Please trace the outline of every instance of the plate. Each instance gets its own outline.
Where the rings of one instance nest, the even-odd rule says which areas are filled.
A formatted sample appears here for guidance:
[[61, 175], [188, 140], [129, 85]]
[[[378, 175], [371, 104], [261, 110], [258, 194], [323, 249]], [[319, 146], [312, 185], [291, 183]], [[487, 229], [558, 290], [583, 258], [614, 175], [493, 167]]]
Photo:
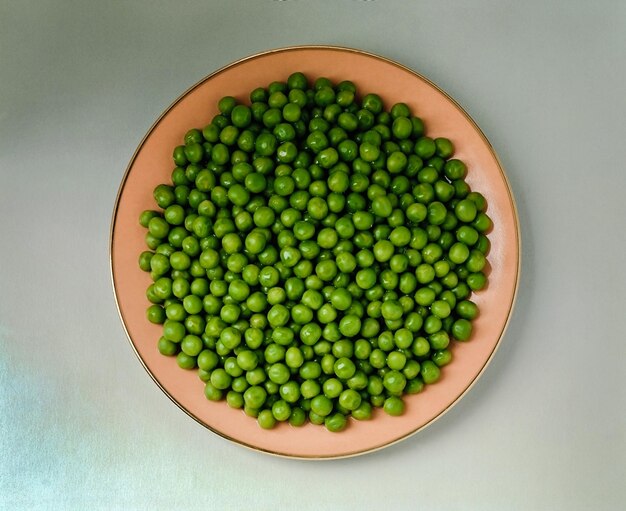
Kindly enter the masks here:
[[[154, 123], [133, 155], [120, 186], [113, 213], [110, 242], [111, 272], [117, 307], [128, 337], [140, 361], [161, 390], [188, 415], [218, 435], [244, 446], [280, 456], [311, 459], [347, 457], [383, 448], [408, 437], [434, 422], [455, 404], [475, 382], [492, 358], [510, 318], [517, 290], [520, 264], [519, 226], [513, 197], [504, 172], [490, 143], [469, 115], [449, 96], [426, 78], [402, 65], [385, 58], [355, 49], [323, 46], [301, 46], [268, 51], [245, 58], [210, 74], [179, 97]], [[440, 381], [419, 394], [405, 397], [406, 411], [401, 417], [392, 417], [377, 409], [372, 421], [352, 421], [343, 433], [330, 433], [323, 427], [310, 424], [297, 428], [282, 424], [270, 431], [260, 429], [255, 420], [221, 402], [209, 402], [204, 398], [203, 385], [196, 372], [179, 369], [174, 358], [162, 356], [156, 349], [162, 326], [150, 324], [144, 314], [149, 305], [144, 292], [151, 281], [149, 275], [138, 268], [138, 256], [145, 248], [145, 230], [137, 222], [142, 210], [155, 208], [151, 191], [160, 183], [169, 182], [172, 169], [171, 152], [189, 128], [206, 126], [217, 112], [216, 102], [226, 94], [247, 102], [250, 90], [277, 80], [284, 81], [294, 71], [301, 71], [310, 78], [326, 76], [336, 83], [346, 79], [352, 80], [360, 93], [374, 92], [380, 95], [388, 109], [394, 102], [405, 102], [424, 120], [429, 135], [450, 137], [456, 148], [455, 156], [465, 161], [469, 169], [467, 181], [473, 189], [482, 192], [488, 200], [488, 212], [495, 225], [489, 236], [492, 246], [488, 257], [491, 268], [488, 287], [473, 296], [481, 311], [474, 324], [474, 332], [470, 343], [453, 343], [454, 361], [443, 369]]]

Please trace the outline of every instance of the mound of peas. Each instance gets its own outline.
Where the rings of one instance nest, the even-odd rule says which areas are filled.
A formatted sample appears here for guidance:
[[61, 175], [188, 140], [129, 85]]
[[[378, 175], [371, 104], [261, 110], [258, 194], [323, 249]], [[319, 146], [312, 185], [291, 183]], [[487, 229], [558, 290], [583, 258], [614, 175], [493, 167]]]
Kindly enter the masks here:
[[181, 369], [197, 369], [208, 400], [221, 400], [255, 418], [263, 429], [284, 421], [299, 427], [308, 420], [336, 433], [347, 427], [349, 416], [357, 420], [371, 419], [373, 407], [381, 407], [392, 417], [404, 413], [403, 395], [418, 393], [441, 377], [441, 368], [452, 361], [451, 340], [469, 341], [478, 309], [470, 295], [486, 286], [485, 266], [490, 244], [486, 234], [492, 227], [485, 198], [466, 184], [467, 165], [453, 157], [454, 147], [450, 139], [428, 137], [424, 123], [403, 103], [394, 104], [388, 112], [376, 93], [357, 97], [355, 84], [318, 78], [312, 84], [298, 71], [284, 81], [251, 91], [249, 105], [228, 96], [218, 102], [219, 113], [205, 128], [187, 131], [183, 144], [174, 149], [171, 183], [157, 186], [153, 195], [159, 209], [141, 213], [148, 249], [139, 256], [139, 265], [154, 280], [147, 290], [149, 322], [164, 325], [157, 347], [162, 355], [175, 356]]

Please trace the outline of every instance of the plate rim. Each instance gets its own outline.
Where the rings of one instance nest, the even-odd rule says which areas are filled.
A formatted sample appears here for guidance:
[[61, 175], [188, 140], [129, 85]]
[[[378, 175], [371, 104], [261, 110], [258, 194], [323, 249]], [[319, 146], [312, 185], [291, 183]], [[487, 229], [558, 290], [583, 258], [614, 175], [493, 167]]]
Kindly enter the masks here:
[[[392, 59], [368, 51], [350, 47], [320, 44], [308, 45], [304, 44], [274, 48], [249, 55], [231, 62], [206, 75], [183, 92], [166, 108], [150, 126], [134, 150], [122, 178], [115, 198], [109, 232], [109, 266], [111, 283], [117, 312], [128, 341], [144, 369], [162, 392], [180, 409], [203, 427], [231, 442], [251, 450], [286, 459], [305, 460], [329, 460], [350, 458], [375, 452], [394, 445], [411, 437], [437, 421], [452, 409], [478, 381], [492, 361], [509, 326], [517, 300], [521, 271], [521, 262], [522, 254], [520, 225], [517, 207], [510, 183], [501, 160], [493, 146], [480, 127], [461, 105], [444, 90], [422, 74]], [[503, 327], [491, 352], [479, 371], [463, 391], [439, 413], [428, 421], [405, 435], [381, 445], [339, 455], [316, 455], [307, 456], [287, 454], [262, 448], [231, 437], [227, 434], [208, 425], [188, 410], [171, 395], [147, 366], [137, 349], [128, 331], [122, 310], [119, 303], [115, 277], [113, 257], [113, 243], [119, 203], [131, 170], [139, 153], [147, 139], [170, 111], [190, 93], [215, 76], [244, 62], [275, 53], [282, 53], [298, 50], [316, 50], [314, 49], [332, 50], [363, 55], [379, 60], [403, 70], [424, 81], [447, 99], [466, 119], [484, 142], [495, 160], [506, 189], [513, 216], [515, 229], [517, 261], [514, 286], [511, 301]]]

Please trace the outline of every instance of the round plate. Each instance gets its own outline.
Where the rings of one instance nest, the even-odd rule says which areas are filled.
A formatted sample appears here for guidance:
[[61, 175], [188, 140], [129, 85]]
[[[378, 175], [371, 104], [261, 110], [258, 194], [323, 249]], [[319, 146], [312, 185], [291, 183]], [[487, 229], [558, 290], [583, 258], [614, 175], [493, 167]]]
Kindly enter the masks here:
[[[513, 198], [503, 170], [490, 144], [474, 122], [453, 99], [425, 78], [401, 65], [384, 58], [354, 49], [320, 46], [308, 46], [273, 50], [243, 59], [213, 73], [188, 90], [169, 107], [150, 129], [132, 158], [119, 189], [111, 226], [111, 265], [113, 285], [119, 312], [129, 338], [142, 364], [160, 388], [185, 412], [215, 433], [245, 446], [272, 454], [301, 458], [338, 458], [376, 450], [408, 437], [440, 417], [471, 387], [492, 357], [508, 323], [517, 290], [520, 261], [519, 228]], [[380, 94], [388, 109], [395, 102], [406, 102], [424, 121], [429, 135], [450, 137], [456, 148], [455, 156], [465, 161], [469, 169], [467, 181], [473, 189], [484, 194], [488, 201], [488, 212], [495, 224], [489, 236], [492, 246], [488, 258], [491, 268], [488, 287], [473, 296], [481, 309], [470, 343], [453, 342], [454, 361], [444, 368], [440, 382], [427, 386], [423, 393], [405, 397], [406, 411], [402, 417], [391, 417], [377, 409], [372, 421], [352, 421], [343, 433], [330, 433], [323, 427], [310, 424], [297, 428], [282, 423], [272, 431], [261, 430], [255, 420], [221, 402], [207, 402], [197, 372], [179, 369], [174, 358], [162, 356], [156, 349], [162, 326], [148, 323], [144, 312], [149, 305], [144, 292], [151, 282], [149, 275], [138, 268], [138, 256], [145, 248], [145, 230], [137, 222], [142, 210], [156, 208], [151, 192], [158, 184], [170, 181], [173, 148], [180, 143], [187, 129], [206, 126], [217, 112], [216, 102], [225, 94], [247, 102], [250, 90], [278, 80], [283, 81], [294, 71], [301, 71], [311, 78], [326, 76], [336, 83], [346, 79], [352, 80], [361, 94], [372, 92]]]

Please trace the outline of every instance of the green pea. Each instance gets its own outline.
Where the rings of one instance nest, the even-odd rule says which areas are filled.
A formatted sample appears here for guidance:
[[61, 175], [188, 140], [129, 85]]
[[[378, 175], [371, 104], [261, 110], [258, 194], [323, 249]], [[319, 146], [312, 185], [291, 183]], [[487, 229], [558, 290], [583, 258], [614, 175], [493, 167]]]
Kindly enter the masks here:
[[[156, 304], [154, 304], [147, 308], [146, 315], [149, 322], [156, 324], [163, 324], [166, 320], [166, 314], [164, 308]], [[169, 340], [175, 340], [173, 339], [166, 339]]]
[[420, 374], [425, 384], [430, 384], [434, 383], [438, 381], [440, 377], [440, 369], [435, 363], [430, 360], [425, 360], [421, 365]]
[[489, 216], [482, 212], [479, 212], [474, 220], [471, 225], [482, 234], [488, 232], [492, 227], [493, 223]]
[[359, 332], [361, 328], [361, 322], [360, 318], [354, 315], [346, 315], [340, 320], [339, 329], [342, 334], [347, 337], [355, 337]]
[[462, 318], [467, 320], [471, 320], [476, 318], [478, 314], [478, 309], [477, 305], [473, 302], [468, 300], [463, 300], [458, 302], [455, 309], [458, 315]]
[[341, 413], [336, 413], [331, 416], [327, 416], [324, 421], [324, 423], [327, 429], [332, 432], [338, 432], [342, 431], [346, 428], [347, 424], [347, 420], [345, 415]]
[[443, 330], [430, 334], [429, 339], [429, 343], [432, 349], [439, 350], [444, 349], [448, 346], [450, 341], [449, 336], [447, 332]]
[[433, 362], [439, 367], [442, 367], [448, 364], [452, 361], [452, 353], [449, 349], [444, 349], [435, 352], [432, 357]]
[[206, 398], [211, 401], [220, 401], [223, 397], [223, 390], [217, 388], [208, 380], [205, 385], [204, 393]]
[[469, 248], [463, 243], [458, 242], [453, 244], [449, 251], [448, 256], [451, 262], [457, 264], [461, 264], [465, 262], [468, 258], [470, 254]]
[[161, 354], [167, 356], [174, 356], [178, 354], [179, 348], [177, 344], [173, 342], [168, 340], [164, 337], [161, 337], [158, 342], [158, 349]]
[[339, 397], [338, 401], [341, 406], [348, 410], [352, 411], [358, 408], [361, 404], [362, 399], [360, 394], [354, 390], [350, 389], [345, 389], [347, 390], [342, 391]]
[[471, 336], [472, 330], [472, 326], [469, 320], [464, 318], [460, 318], [455, 321], [452, 326], [451, 334], [456, 340], [463, 341], [467, 341]]
[[379, 195], [374, 197], [372, 201], [372, 211], [376, 216], [384, 218], [388, 217], [392, 214], [393, 208], [391, 201], [388, 196]]
[[389, 239], [392, 244], [396, 247], [402, 247], [406, 246], [410, 243], [411, 239], [411, 233], [409, 229], [405, 226], [401, 226], [395, 228], [391, 233]]
[[457, 159], [450, 159], [444, 166], [444, 170], [446, 177], [452, 181], [455, 180], [462, 180], [466, 177], [467, 171], [466, 165], [461, 161]]
[[273, 414], [271, 410], [266, 409], [259, 412], [257, 419], [259, 426], [264, 429], [273, 429], [276, 424], [276, 419]]
[[373, 254], [377, 261], [381, 262], [385, 262], [390, 260], [394, 253], [394, 246], [392, 242], [387, 240], [380, 240], [374, 245], [373, 250]]
[[467, 199], [463, 199], [457, 203], [454, 210], [456, 215], [458, 219], [464, 222], [472, 222], [476, 217], [478, 212], [474, 201]]
[[322, 417], [326, 417], [332, 412], [333, 406], [332, 401], [327, 397], [323, 395], [317, 395], [311, 399], [311, 411], [318, 415]]
[[405, 405], [401, 398], [395, 396], [391, 396], [385, 399], [383, 408], [386, 413], [391, 416], [399, 416], [403, 414], [405, 409]]
[[372, 408], [370, 403], [364, 400], [362, 400], [360, 405], [356, 409], [352, 410], [352, 417], [357, 420], [370, 420], [372, 417]]

